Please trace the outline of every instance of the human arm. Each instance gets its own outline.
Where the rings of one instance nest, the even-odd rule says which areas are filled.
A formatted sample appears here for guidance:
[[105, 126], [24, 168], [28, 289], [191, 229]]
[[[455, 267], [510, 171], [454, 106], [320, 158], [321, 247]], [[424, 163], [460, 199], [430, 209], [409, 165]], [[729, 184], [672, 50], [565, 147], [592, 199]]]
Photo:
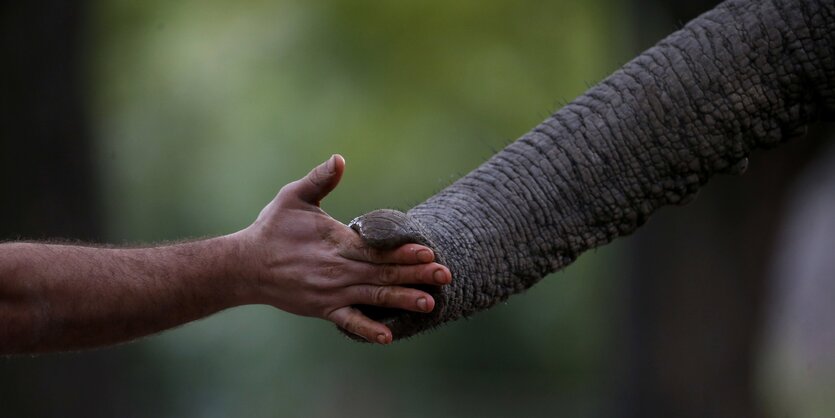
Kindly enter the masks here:
[[[390, 252], [368, 249], [353, 231], [327, 215], [318, 204], [338, 183], [344, 170], [344, 160], [336, 155], [303, 178], [284, 187], [249, 227], [230, 235], [151, 248], [105, 248], [39, 243], [9, 243], [0, 245], [0, 354], [27, 353], [83, 349], [127, 341], [189, 322], [231, 307], [250, 304], [267, 304], [292, 313], [325, 319], [372, 342], [389, 343], [393, 339], [389, 328], [360, 314], [352, 305], [365, 304], [429, 313], [435, 302], [425, 291], [400, 286], [422, 284], [437, 286], [451, 281], [450, 271], [436, 263], [430, 249], [410, 243]], [[439, 270], [440, 282], [432, 276]]]

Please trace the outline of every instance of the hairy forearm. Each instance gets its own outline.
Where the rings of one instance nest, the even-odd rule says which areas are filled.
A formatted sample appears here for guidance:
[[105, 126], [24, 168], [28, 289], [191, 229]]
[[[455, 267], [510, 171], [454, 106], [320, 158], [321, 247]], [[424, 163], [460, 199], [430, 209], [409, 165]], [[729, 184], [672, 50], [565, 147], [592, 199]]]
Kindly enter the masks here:
[[237, 240], [228, 236], [151, 248], [103, 248], [37, 243], [12, 243], [0, 245], [0, 353], [9, 354], [72, 350], [99, 346], [127, 341], [195, 320], [240, 303], [244, 297], [242, 281], [232, 275], [230, 267], [239, 253]]

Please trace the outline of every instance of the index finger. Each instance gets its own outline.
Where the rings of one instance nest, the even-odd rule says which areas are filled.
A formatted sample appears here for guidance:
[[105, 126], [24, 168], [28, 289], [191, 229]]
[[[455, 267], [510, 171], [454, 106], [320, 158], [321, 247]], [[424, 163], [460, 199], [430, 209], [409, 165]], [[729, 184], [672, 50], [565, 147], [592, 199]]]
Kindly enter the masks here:
[[405, 244], [393, 250], [380, 250], [372, 248], [365, 244], [360, 237], [352, 231], [350, 231], [351, 238], [346, 237], [341, 243], [338, 254], [343, 257], [348, 259], [376, 264], [423, 264], [435, 261], [435, 255], [433, 250], [423, 245], [413, 243]]

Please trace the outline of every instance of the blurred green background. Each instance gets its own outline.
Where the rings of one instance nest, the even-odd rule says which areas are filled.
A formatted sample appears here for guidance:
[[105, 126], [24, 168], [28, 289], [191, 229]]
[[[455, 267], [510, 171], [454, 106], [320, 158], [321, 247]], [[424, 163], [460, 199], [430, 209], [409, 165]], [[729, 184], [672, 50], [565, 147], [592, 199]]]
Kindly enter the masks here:
[[[296, 179], [333, 153], [341, 153], [349, 163], [342, 183], [322, 207], [342, 222], [379, 207], [407, 209], [449, 184], [685, 20], [708, 8], [711, 2], [671, 6], [672, 2], [595, 0], [585, 1], [237, 1], [93, 1], [52, 8], [6, 6], [9, 33], [35, 33], [42, 23], [42, 35], [9, 37], [7, 47], [19, 56], [20, 78], [30, 77], [27, 68], [42, 66], [72, 72], [73, 120], [84, 120], [82, 128], [58, 128], [52, 137], [81, 132], [75, 142], [33, 142], [32, 155], [49, 158], [73, 155], [83, 179], [66, 178], [51, 187], [67, 191], [87, 180], [83, 193], [68, 192], [67, 202], [35, 203], [34, 207], [72, 207], [74, 219], [88, 218], [90, 224], [76, 227], [73, 220], [56, 221], [56, 228], [4, 226], [5, 238], [59, 236], [128, 244], [161, 242], [229, 233], [247, 226], [281, 186]], [[627, 277], [643, 276], [629, 250], [620, 242], [585, 255], [568, 269], [545, 279], [531, 291], [476, 317], [385, 348], [346, 340], [328, 323], [257, 306], [237, 308], [136, 343], [93, 352], [5, 360], [1, 416], [318, 417], [658, 416], [646, 402], [665, 399], [664, 380], [652, 372], [688, 361], [657, 356], [652, 336], [641, 314], [660, 317], [640, 295], [653, 294]], [[67, 52], [69, 61], [26, 61], [28, 52], [20, 44]], [[753, 384], [746, 378], [731, 389], [752, 397]], [[53, 184], [45, 181], [11, 196], [28, 196]], [[713, 390], [707, 379], [696, 383], [696, 398]], [[49, 92], [58, 92], [68, 84], [50, 76]], [[60, 106], [46, 95], [34, 107]], [[32, 221], [36, 226], [57, 215], [49, 212]], [[24, 153], [6, 151], [9, 166]], [[683, 321], [702, 321], [685, 313]], [[8, 130], [5, 143], [16, 143]], [[59, 28], [50, 42], [49, 28]]]
[[[610, 53], [619, 24], [609, 2], [431, 2], [180, 1], [147, 3], [97, 2], [91, 24], [94, 130], [104, 184], [108, 242], [148, 242], [227, 233], [246, 226], [283, 184], [293, 181], [333, 153], [341, 153], [349, 163], [342, 183], [322, 206], [342, 222], [379, 207], [408, 208], [436, 192], [546, 117], [562, 98], [573, 97], [617, 66]], [[598, 412], [601, 385], [600, 348], [605, 341], [605, 280], [604, 255], [544, 282], [539, 289], [483, 315], [386, 348], [358, 344], [341, 337], [328, 322], [295, 317], [263, 306], [235, 309], [141, 343], [171, 387], [163, 416], [507, 416], [516, 414], [522, 401], [526, 416], [551, 416], [557, 409], [574, 415]]]

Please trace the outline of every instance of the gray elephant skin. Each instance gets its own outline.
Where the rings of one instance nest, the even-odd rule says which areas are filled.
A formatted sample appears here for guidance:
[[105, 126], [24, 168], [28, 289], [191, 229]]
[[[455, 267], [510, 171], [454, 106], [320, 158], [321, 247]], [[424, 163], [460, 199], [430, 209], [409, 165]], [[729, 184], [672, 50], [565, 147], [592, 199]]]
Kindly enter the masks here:
[[693, 20], [628, 63], [458, 181], [407, 212], [380, 210], [358, 217], [351, 225], [369, 244], [386, 249], [409, 241], [429, 244], [452, 272], [453, 284], [440, 288], [426, 288], [436, 299], [436, 309], [430, 314], [360, 307], [366, 314], [389, 325], [397, 339], [407, 337], [486, 309], [534, 285], [541, 278], [570, 264], [583, 252], [634, 232], [661, 206], [687, 204], [715, 173], [743, 173], [752, 150], [772, 147], [803, 136], [809, 124], [831, 119], [835, 110], [835, 2], [828, 0], [731, 0]]

